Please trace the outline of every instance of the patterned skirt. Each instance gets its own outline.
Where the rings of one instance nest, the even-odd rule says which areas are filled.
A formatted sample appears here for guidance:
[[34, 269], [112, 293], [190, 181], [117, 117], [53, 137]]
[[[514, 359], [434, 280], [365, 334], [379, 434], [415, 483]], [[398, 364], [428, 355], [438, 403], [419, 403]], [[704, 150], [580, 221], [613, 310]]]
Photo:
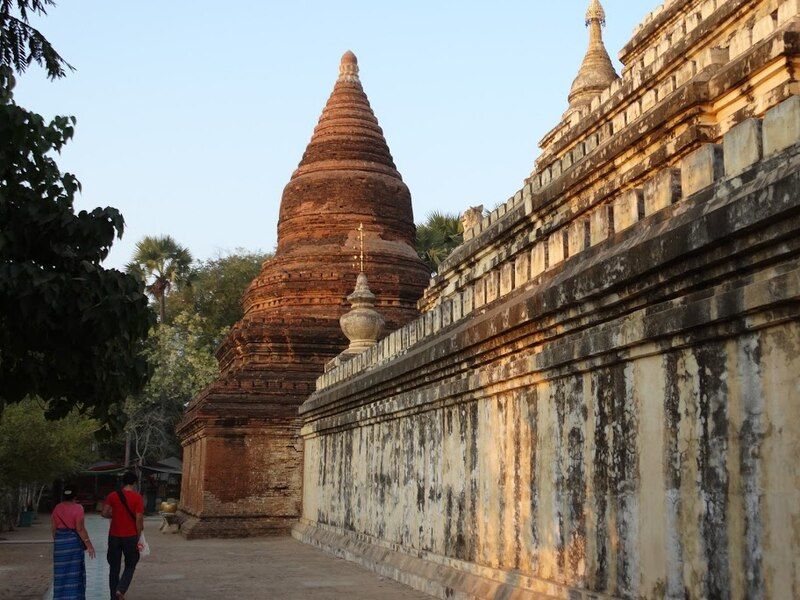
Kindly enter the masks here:
[[53, 600], [85, 600], [86, 588], [86, 578], [84, 552], [83, 546], [78, 535], [74, 530], [58, 529], [55, 536], [54, 549], [54, 571]]

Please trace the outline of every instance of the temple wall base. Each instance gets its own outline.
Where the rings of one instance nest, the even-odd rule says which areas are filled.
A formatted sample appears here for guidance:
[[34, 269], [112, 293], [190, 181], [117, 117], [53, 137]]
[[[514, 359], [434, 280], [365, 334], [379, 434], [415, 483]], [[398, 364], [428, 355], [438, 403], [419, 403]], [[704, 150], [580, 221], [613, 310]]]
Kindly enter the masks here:
[[238, 538], [279, 535], [288, 535], [292, 527], [297, 521], [297, 517], [238, 517], [234, 516], [222, 517], [205, 517], [192, 515], [184, 511], [178, 513], [185, 518], [180, 530], [182, 535], [187, 539], [230, 538]]
[[541, 600], [557, 598], [608, 600], [614, 597], [591, 593], [520, 574], [480, 566], [467, 562], [454, 560], [427, 552], [407, 552], [404, 548], [367, 536], [323, 525], [303, 519], [292, 528], [292, 536], [299, 541], [317, 548], [329, 554], [355, 563], [380, 575], [394, 580], [435, 597], [450, 600], [472, 600], [476, 598], [535, 598]]
[[292, 525], [301, 515], [302, 453], [296, 419], [274, 419], [270, 421], [244, 418], [219, 420], [198, 418], [196, 428], [183, 440], [185, 463], [180, 512], [186, 519], [180, 531], [187, 538], [225, 538], [288, 534]]

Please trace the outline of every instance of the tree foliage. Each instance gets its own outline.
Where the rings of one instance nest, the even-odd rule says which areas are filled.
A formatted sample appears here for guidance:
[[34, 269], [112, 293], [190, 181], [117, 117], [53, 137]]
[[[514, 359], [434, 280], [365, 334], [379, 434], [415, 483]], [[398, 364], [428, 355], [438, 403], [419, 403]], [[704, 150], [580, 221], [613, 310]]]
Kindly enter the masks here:
[[154, 331], [144, 355], [153, 368], [153, 375], [142, 393], [129, 399], [126, 405], [128, 420], [126, 428], [131, 435], [134, 453], [140, 462], [161, 458], [167, 454], [180, 451], [173, 431], [190, 399], [212, 381], [218, 374], [217, 362], [205, 342], [201, 316], [185, 312], [178, 315], [171, 324], [162, 323]]
[[434, 211], [430, 213], [424, 223], [417, 225], [416, 249], [420, 257], [428, 266], [432, 273], [437, 272], [441, 263], [463, 240], [463, 231], [459, 216]]
[[13, 526], [20, 509], [30, 505], [37, 508], [43, 490], [55, 480], [69, 476], [77, 472], [94, 457], [93, 446], [94, 434], [100, 426], [98, 422], [89, 419], [73, 411], [61, 420], [52, 421], [47, 419], [44, 405], [39, 399], [26, 399], [5, 409], [0, 420], [0, 531]]
[[166, 317], [166, 297], [170, 290], [187, 282], [192, 261], [192, 256], [189, 250], [169, 235], [163, 236], [147, 236], [137, 243], [134, 255], [126, 270], [146, 284], [146, 288], [158, 302], [161, 320], [162, 324]]
[[23, 73], [31, 63], [35, 62], [44, 68], [51, 79], [64, 77], [67, 69], [73, 69], [59, 54], [42, 34], [30, 24], [29, 19], [32, 14], [46, 15], [48, 7], [55, 6], [55, 0], [0, 0], [0, 66], [5, 66]]
[[99, 427], [98, 423], [73, 411], [62, 419], [54, 421], [47, 419], [44, 405], [37, 399], [27, 399], [6, 408], [0, 421], [0, 483], [9, 486], [32, 484], [50, 484], [53, 480], [70, 475], [81, 469], [93, 456], [93, 436]]
[[121, 237], [125, 225], [121, 214], [112, 207], [74, 213], [74, 202], [81, 185], [73, 174], [61, 173], [53, 157], [73, 137], [75, 118], [57, 117], [47, 124], [43, 118], [17, 105], [12, 98], [13, 76], [7, 68], [0, 66], [0, 411], [4, 403], [17, 402], [31, 395], [45, 400], [49, 418], [63, 417], [76, 407], [107, 423], [115, 423], [123, 400], [141, 389], [147, 379], [147, 364], [139, 351], [153, 321], [140, 283], [134, 277], [101, 266], [116, 236]]
[[201, 327], [206, 341], [212, 350], [219, 344], [226, 330], [243, 317], [242, 297], [249, 285], [261, 271], [264, 262], [272, 257], [270, 253], [250, 252], [241, 249], [232, 253], [201, 262], [194, 267], [189, 277], [189, 285], [183, 287], [179, 293], [171, 295], [167, 301], [167, 322], [183, 311], [195, 313], [201, 317]]
[[[249, 284], [260, 272], [262, 265], [271, 255], [240, 250], [233, 253], [195, 264], [180, 276], [181, 284], [165, 294], [165, 317], [153, 331], [143, 355], [152, 370], [152, 377], [142, 393], [129, 398], [126, 404], [127, 431], [132, 442], [132, 455], [135, 460], [145, 463], [181, 451], [174, 430], [189, 401], [218, 375], [218, 365], [213, 351], [230, 326], [242, 317], [241, 299]], [[155, 281], [155, 273], [168, 271], [167, 267], [156, 264], [150, 281]]]

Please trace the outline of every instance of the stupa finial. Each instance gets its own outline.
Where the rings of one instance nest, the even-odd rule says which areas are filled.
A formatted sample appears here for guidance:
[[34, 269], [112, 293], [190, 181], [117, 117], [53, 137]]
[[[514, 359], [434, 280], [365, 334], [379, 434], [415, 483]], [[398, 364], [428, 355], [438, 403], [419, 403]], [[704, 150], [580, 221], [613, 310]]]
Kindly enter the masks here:
[[585, 18], [586, 25], [589, 29], [589, 46], [578, 74], [572, 86], [569, 96], [570, 110], [589, 104], [591, 100], [615, 81], [618, 77], [604, 44], [602, 37], [602, 28], [606, 22], [606, 14], [599, 0], [591, 0]]
[[359, 76], [358, 78], [359, 69], [356, 55], [348, 49], [343, 55], [340, 62], [339, 73], [339, 81], [359, 82]]
[[351, 310], [340, 317], [340, 325], [343, 332], [350, 342], [349, 347], [339, 355], [339, 359], [346, 359], [358, 354], [375, 345], [383, 332], [385, 327], [385, 321], [381, 314], [376, 310], [376, 296], [371, 292], [366, 275], [363, 271], [358, 274], [354, 291], [347, 298], [351, 305]]
[[364, 250], [364, 226], [362, 221], [357, 228], [359, 236], [359, 252], [355, 257], [359, 262], [359, 270], [354, 291], [347, 298], [351, 305], [351, 310], [343, 315], [340, 319], [340, 325], [343, 332], [350, 341], [350, 346], [338, 356], [340, 360], [353, 356], [375, 345], [385, 326], [385, 320], [375, 308], [376, 304], [376, 297], [370, 290], [364, 268], [365, 257]]
[[591, 0], [590, 4], [585, 17], [586, 25], [589, 26], [592, 22], [596, 22], [603, 26], [606, 24], [606, 14], [599, 0]]

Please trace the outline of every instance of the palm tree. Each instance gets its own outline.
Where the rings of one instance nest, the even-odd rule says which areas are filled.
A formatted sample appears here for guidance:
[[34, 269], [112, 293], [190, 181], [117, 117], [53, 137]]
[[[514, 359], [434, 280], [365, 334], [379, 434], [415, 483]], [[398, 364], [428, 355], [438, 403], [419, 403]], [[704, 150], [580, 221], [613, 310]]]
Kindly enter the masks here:
[[463, 240], [463, 229], [459, 216], [435, 211], [429, 214], [425, 222], [417, 226], [416, 243], [416, 249], [420, 257], [428, 266], [432, 273], [438, 271], [440, 264]]
[[189, 250], [178, 243], [170, 235], [164, 236], [147, 236], [138, 242], [132, 260], [126, 267], [127, 272], [138, 277], [144, 282], [149, 293], [159, 302], [161, 323], [164, 322], [166, 314], [166, 296], [173, 286], [178, 286], [187, 281], [193, 259]]

